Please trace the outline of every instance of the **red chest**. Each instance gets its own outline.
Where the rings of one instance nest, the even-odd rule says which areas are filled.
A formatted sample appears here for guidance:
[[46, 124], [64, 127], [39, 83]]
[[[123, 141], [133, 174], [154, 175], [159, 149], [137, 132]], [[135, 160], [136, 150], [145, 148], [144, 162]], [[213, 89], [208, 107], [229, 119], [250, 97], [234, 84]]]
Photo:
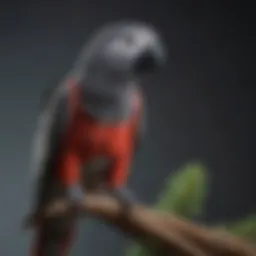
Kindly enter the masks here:
[[115, 125], [111, 124], [100, 124], [83, 116], [75, 119], [70, 133], [70, 138], [73, 144], [79, 152], [80, 156], [84, 158], [91, 157], [97, 155], [102, 155], [110, 157], [118, 157], [122, 155], [130, 154], [132, 148], [133, 142], [133, 131], [132, 127], [131, 122], [126, 122]]

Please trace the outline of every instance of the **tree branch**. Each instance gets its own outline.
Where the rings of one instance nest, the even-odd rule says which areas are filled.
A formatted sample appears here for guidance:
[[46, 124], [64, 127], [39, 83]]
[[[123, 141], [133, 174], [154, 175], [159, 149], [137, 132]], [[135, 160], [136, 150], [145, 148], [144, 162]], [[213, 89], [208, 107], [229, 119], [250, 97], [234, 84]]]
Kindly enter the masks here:
[[[139, 239], [143, 242], [148, 243], [156, 243], [158, 247], [163, 249], [156, 256], [162, 255], [193, 256], [256, 256], [256, 251], [254, 246], [250, 245], [243, 241], [233, 237], [226, 233], [208, 229], [204, 227], [187, 221], [167, 213], [154, 210], [142, 205], [132, 205], [125, 215], [122, 206], [117, 200], [111, 197], [102, 195], [87, 195], [84, 199], [81, 205], [80, 214], [87, 214], [105, 221], [120, 228], [123, 232], [131, 234], [135, 239]], [[43, 214], [47, 218], [59, 217], [64, 214], [72, 213], [73, 204], [66, 201], [58, 201], [50, 205]], [[36, 223], [36, 215], [29, 221], [34, 224]]]

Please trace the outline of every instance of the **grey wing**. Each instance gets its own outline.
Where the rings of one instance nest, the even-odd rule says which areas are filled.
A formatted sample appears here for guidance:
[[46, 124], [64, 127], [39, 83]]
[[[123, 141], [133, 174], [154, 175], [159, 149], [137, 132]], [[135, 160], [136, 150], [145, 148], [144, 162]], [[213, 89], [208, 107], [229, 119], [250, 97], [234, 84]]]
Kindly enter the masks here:
[[60, 86], [53, 90], [46, 100], [38, 120], [34, 141], [32, 156], [32, 165], [33, 177], [37, 191], [35, 200], [36, 205], [40, 205], [46, 203], [53, 194], [63, 193], [62, 189], [56, 185], [56, 176], [55, 167], [61, 139], [65, 130], [68, 117], [67, 94], [66, 87]]

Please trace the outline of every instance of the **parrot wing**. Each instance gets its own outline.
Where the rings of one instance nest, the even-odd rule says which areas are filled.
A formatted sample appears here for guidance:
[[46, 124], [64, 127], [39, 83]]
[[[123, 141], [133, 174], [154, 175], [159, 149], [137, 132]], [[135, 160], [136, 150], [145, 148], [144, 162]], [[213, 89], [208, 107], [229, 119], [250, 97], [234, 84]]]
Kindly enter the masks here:
[[46, 194], [49, 194], [50, 190], [51, 184], [56, 176], [54, 172], [56, 159], [59, 150], [60, 142], [65, 131], [66, 126], [68, 118], [67, 90], [67, 86], [60, 85], [52, 90], [52, 91], [45, 100], [43, 108], [39, 116], [38, 120], [37, 127], [34, 138], [34, 142], [32, 156], [32, 163], [33, 179], [35, 180], [36, 184], [39, 194], [36, 200], [36, 204], [41, 204], [49, 198]]

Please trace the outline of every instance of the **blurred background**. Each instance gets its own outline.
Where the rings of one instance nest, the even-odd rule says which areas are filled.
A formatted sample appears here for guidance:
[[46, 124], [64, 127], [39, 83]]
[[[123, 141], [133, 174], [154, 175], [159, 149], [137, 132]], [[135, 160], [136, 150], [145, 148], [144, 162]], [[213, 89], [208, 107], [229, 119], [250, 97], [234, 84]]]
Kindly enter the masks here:
[[[148, 99], [149, 111], [149, 120], [147, 137], [133, 169], [130, 184], [140, 199], [147, 203], [154, 203], [167, 175], [187, 162], [196, 160], [203, 163], [210, 173], [209, 194], [207, 201], [205, 214], [201, 220], [209, 224], [218, 221], [235, 220], [256, 211], [255, 160], [255, 90], [255, 50], [253, 8], [240, 1], [222, 1], [222, 5], [217, 1], [179, 1], [107, 0], [86, 0], [49, 1], [12, 0], [0, 3], [0, 143], [0, 204], [0, 251], [1, 255], [27, 255], [30, 233], [21, 231], [20, 223], [29, 206], [31, 197], [31, 188], [29, 174], [30, 148], [38, 110], [40, 95], [45, 89], [58, 83], [59, 79], [70, 69], [81, 47], [93, 31], [108, 21], [115, 21], [126, 18], [147, 21], [158, 27], [169, 47], [169, 62], [166, 68], [144, 87]], [[79, 236], [72, 255], [115, 256], [122, 255], [126, 242], [122, 235], [98, 222], [90, 220], [81, 224], [79, 228]]]

